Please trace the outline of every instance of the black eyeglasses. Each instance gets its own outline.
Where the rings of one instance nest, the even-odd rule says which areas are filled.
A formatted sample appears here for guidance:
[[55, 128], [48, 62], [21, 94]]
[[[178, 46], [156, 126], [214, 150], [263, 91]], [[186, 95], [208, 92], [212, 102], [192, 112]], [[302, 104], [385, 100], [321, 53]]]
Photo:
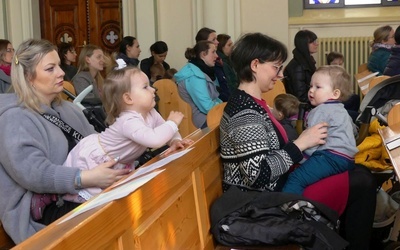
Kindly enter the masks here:
[[283, 64], [279, 65], [272, 64], [272, 65], [277, 71], [276, 76], [280, 75], [279, 74], [283, 69]]

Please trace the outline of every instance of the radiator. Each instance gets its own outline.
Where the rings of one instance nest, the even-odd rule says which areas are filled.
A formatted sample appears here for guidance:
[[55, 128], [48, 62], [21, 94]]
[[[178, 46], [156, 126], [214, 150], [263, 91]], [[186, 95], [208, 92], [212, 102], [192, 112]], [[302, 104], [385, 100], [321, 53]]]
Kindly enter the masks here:
[[316, 59], [317, 63], [317, 66], [326, 65], [326, 55], [333, 51], [339, 52], [344, 55], [344, 66], [347, 71], [352, 77], [352, 82], [355, 93], [359, 94], [360, 91], [358, 85], [354, 83], [354, 75], [358, 73], [358, 66], [364, 63], [367, 63], [369, 55], [371, 51], [370, 44], [374, 37], [336, 37], [334, 38], [318, 38], [319, 43], [318, 50], [318, 54]]

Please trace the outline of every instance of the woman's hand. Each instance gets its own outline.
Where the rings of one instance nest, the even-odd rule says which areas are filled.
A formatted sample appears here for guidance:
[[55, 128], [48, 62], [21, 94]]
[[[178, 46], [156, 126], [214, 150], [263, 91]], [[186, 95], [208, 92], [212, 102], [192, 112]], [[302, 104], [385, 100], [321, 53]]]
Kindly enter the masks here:
[[171, 153], [177, 150], [185, 148], [185, 146], [191, 145], [193, 142], [193, 140], [189, 139], [185, 139], [179, 140], [181, 139], [176, 139], [172, 141], [169, 148], [165, 151], [164, 150], [163, 156], [167, 156]]
[[302, 151], [309, 148], [319, 145], [325, 144], [325, 140], [328, 135], [327, 132], [328, 123], [324, 122], [315, 125], [303, 131], [298, 138], [293, 143]]
[[92, 169], [88, 170], [82, 170], [81, 175], [82, 188], [93, 187], [98, 187], [103, 189], [108, 187], [115, 182], [119, 180], [127, 174], [132, 171], [129, 169], [114, 169], [111, 167], [117, 163], [113, 160], [100, 164], [96, 167]]

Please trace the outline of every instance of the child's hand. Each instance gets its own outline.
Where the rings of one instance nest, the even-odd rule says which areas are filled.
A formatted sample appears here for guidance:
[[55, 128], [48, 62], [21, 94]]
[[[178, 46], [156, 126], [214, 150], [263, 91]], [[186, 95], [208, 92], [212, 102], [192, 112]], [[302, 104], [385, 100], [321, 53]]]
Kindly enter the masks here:
[[171, 153], [177, 150], [185, 148], [185, 146], [191, 145], [193, 142], [194, 141], [190, 139], [186, 139], [178, 140], [180, 139], [176, 139], [172, 141], [169, 148], [165, 151], [164, 150], [163, 156], [167, 156]]
[[168, 118], [166, 119], [173, 121], [178, 127], [181, 122], [184, 116], [183, 113], [182, 113], [178, 111], [171, 111]]

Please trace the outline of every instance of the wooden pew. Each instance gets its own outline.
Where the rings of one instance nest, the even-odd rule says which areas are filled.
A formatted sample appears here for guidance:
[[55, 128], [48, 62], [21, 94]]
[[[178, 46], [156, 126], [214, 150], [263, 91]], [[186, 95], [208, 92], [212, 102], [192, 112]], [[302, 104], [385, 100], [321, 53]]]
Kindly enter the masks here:
[[[221, 164], [219, 154], [219, 127], [212, 129], [197, 130], [189, 136], [195, 141], [193, 150], [165, 166], [165, 171], [128, 196], [84, 213], [61, 224], [56, 221], [15, 247], [15, 249], [215, 249], [216, 246], [210, 233], [209, 208], [213, 201], [222, 194], [221, 177]], [[159, 160], [158, 156], [149, 163]]]
[[197, 129], [193, 124], [192, 119], [192, 114], [190, 105], [181, 99], [178, 92], [177, 86], [175, 82], [169, 79], [162, 79], [155, 82], [153, 86], [157, 89], [157, 93], [161, 100], [158, 103], [158, 109], [163, 118], [166, 120], [171, 111], [179, 111], [183, 113], [185, 117], [184, 118], [179, 126], [179, 131], [183, 138], [185, 137]]

